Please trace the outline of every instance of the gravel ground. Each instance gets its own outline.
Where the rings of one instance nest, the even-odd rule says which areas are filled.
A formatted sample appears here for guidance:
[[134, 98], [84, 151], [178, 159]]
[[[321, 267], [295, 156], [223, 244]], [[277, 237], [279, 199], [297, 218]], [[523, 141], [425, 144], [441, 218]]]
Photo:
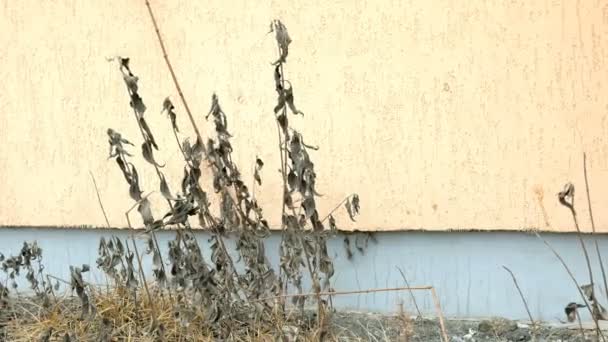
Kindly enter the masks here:
[[[396, 341], [421, 342], [442, 341], [439, 321], [435, 319], [406, 319], [398, 317], [373, 314], [349, 312], [341, 312], [333, 314], [332, 325], [332, 333], [338, 341]], [[482, 342], [533, 341], [533, 335], [528, 324], [497, 318], [483, 320], [449, 320], [445, 321], [448, 338], [452, 342]], [[535, 342], [596, 341], [595, 334], [590, 323], [584, 325], [586, 338], [582, 339], [580, 330], [577, 325], [565, 324], [544, 324], [539, 327]]]

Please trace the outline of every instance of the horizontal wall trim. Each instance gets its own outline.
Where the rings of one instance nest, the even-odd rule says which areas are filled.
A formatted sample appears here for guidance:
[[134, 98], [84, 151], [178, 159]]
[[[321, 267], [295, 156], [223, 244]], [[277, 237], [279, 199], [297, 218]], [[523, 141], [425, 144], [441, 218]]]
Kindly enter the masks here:
[[[552, 230], [529, 228], [515, 228], [511, 229], [505, 228], [450, 228], [436, 229], [414, 228], [407, 227], [403, 228], [395, 228], [378, 230], [373, 228], [367, 229], [363, 229], [347, 230], [338, 228], [337, 231], [344, 234], [355, 233], [391, 233], [410, 232], [433, 233], [524, 233], [532, 235], [534, 231], [544, 234], [573, 235], [579, 234], [575, 231], [559, 230]], [[82, 230], [113, 230], [124, 231], [128, 230], [143, 231], [145, 228], [138, 227], [134, 228], [124, 227], [108, 227], [80, 225], [68, 226], [34, 225], [29, 226], [23, 225], [0, 225], [0, 229], [59, 229]], [[584, 235], [608, 235], [608, 229], [600, 229], [594, 233], [590, 231], [580, 231]], [[208, 230], [198, 227], [191, 227], [196, 231], [206, 232]], [[161, 231], [177, 231], [177, 228], [172, 227], [163, 229]], [[280, 228], [271, 228], [270, 232], [280, 232]]]

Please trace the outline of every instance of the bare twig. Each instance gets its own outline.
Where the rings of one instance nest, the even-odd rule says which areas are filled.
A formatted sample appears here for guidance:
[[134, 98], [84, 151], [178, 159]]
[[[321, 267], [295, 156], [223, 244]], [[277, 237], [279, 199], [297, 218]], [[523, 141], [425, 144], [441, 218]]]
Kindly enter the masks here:
[[[586, 152], [583, 155], [583, 165], [586, 193], [587, 200], [590, 219], [593, 234], [597, 233], [596, 232], [591, 202], [587, 169], [586, 156]], [[603, 280], [606, 297], [608, 300], [608, 283], [604, 266], [600, 251], [599, 246], [597, 239], [594, 239], [594, 243], [600, 266]]]
[[404, 287], [386, 288], [368, 289], [364, 290], [342, 291], [333, 291], [323, 292], [315, 293], [317, 292], [294, 294], [288, 294], [263, 298], [253, 301], [255, 302], [259, 302], [282, 298], [305, 297], [318, 296], [316, 295], [325, 296], [347, 295], [352, 294], [374, 293], [381, 292], [389, 292], [411, 290], [430, 290], [433, 286], [416, 286], [414, 287]]
[[[184, 96], [170, 61], [160, 32], [152, 9], [150, 4], [148, 0], [144, 0], [149, 13], [152, 22], [160, 45], [163, 55], [165, 61], [169, 70], [178, 93], [181, 101], [188, 116], [194, 129], [198, 139], [202, 142], [202, 137], [195, 122], [186, 100]], [[203, 149], [205, 148], [203, 145]]]
[[108, 228], [111, 228], [108, 218], [101, 199], [100, 196], [99, 191], [93, 174], [90, 170], [89, 172], [97, 195], [98, 202], [101, 209], [106, 222]]
[[[410, 295], [414, 305], [417, 311], [419, 319], [420, 318], [422, 318], [422, 315], [420, 310], [418, 306], [414, 295], [412, 291], [413, 290], [409, 290]], [[405, 283], [408, 288], [410, 287], [410, 285], [404, 273], [400, 267], [398, 266], [396, 266], [396, 267], [400, 273]]]
[[536, 333], [536, 324], [534, 320], [524, 295], [519, 285], [515, 276], [511, 270], [507, 267], [503, 265], [502, 267], [509, 273], [513, 280], [514, 284], [517, 289], [521, 299], [522, 299], [524, 305], [531, 322], [532, 327], [534, 327], [534, 333]]

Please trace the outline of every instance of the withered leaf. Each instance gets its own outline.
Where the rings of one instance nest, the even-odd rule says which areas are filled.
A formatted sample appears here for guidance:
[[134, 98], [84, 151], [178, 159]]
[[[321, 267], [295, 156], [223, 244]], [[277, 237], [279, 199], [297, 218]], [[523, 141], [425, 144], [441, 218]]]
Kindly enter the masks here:
[[116, 249], [119, 254], [122, 255], [124, 254], [124, 247], [120, 239], [116, 237], [114, 237], [115, 241]]
[[280, 93], [277, 100], [277, 104], [274, 108], [274, 113], [276, 114], [284, 108], [286, 103], [286, 98], [284, 93]]
[[581, 289], [589, 301], [595, 301], [594, 291], [593, 286], [592, 284], [581, 285]]
[[334, 217], [332, 216], [334, 215], [330, 215], [329, 217], [329, 221], [330, 229], [333, 231], [337, 230], [336, 222]]
[[136, 112], [140, 117], [144, 114], [147, 109], [147, 108], [143, 102], [142, 98], [136, 93], [131, 94], [131, 100], [130, 105]]
[[286, 115], [284, 114], [282, 114], [277, 117], [277, 121], [278, 121], [281, 128], [284, 132], [286, 132], [288, 128], [288, 120]]
[[315, 203], [313, 198], [311, 197], [307, 197], [302, 203], [302, 207], [303, 207], [305, 211], [305, 215], [307, 219], [313, 216], [316, 211]]
[[177, 200], [176, 198], [172, 196], [171, 192], [165, 178], [164, 174], [160, 173], [159, 174], [161, 181], [160, 186], [160, 190], [163, 196], [168, 200], [173, 200], [173, 201]]
[[151, 206], [149, 201], [146, 197], [140, 203], [138, 207], [138, 211], [139, 211], [142, 217], [143, 221], [146, 226], [153, 223], [154, 219], [151, 210]]
[[262, 160], [261, 159], [256, 157], [256, 164], [254, 172], [254, 178], [260, 186], [262, 183], [261, 177], [259, 172], [260, 172], [264, 164]]
[[352, 205], [354, 215], [359, 213], [360, 205], [359, 198], [358, 194], [353, 194], [352, 199]]
[[359, 212], [360, 206], [359, 201], [359, 197], [356, 193], [351, 197], [353, 198], [348, 198], [345, 204], [345, 206], [349, 215], [350, 219], [354, 222], [356, 222], [355, 217]]
[[254, 173], [254, 178], [256, 182], [257, 182], [259, 186], [260, 185], [262, 184], [261, 176], [259, 175], [259, 171], [256, 169]]
[[352, 208], [350, 200], [350, 198], [348, 198], [345, 204], [345, 206], [347, 210], [348, 214], [350, 218], [353, 222], [356, 222]]
[[138, 89], [138, 85], [137, 84], [138, 80], [139, 80], [137, 76], [126, 74], [123, 77], [126, 84], [129, 90], [133, 93], [137, 93]]
[[197, 137], [197, 139], [196, 143], [192, 146], [191, 153], [191, 159], [195, 166], [199, 166], [202, 160], [203, 155], [205, 151], [205, 147], [202, 141]]
[[153, 147], [157, 150], [158, 150], [158, 145], [157, 145], [149, 127], [147, 123], [143, 117], [142, 116], [139, 120], [143, 130], [145, 132], [146, 140], [150, 142]]
[[121, 67], [126, 69], [127, 70], [129, 75], [132, 75], [129, 65], [130, 59], [129, 57], [118, 57], [119, 59], [120, 65]]
[[116, 159], [117, 163], [123, 174], [128, 184], [131, 184], [131, 179], [130, 172], [128, 171], [126, 166], [124, 162], [120, 156], [119, 155]]
[[187, 192], [188, 185], [190, 184], [189, 179], [190, 181], [190, 176], [188, 170], [186, 166], [184, 166], [184, 175], [182, 179], [181, 186], [182, 190], [182, 194], [186, 194]]
[[303, 112], [297, 109], [294, 103], [293, 87], [291, 85], [289, 88], [285, 89], [285, 93], [284, 98], [285, 96], [285, 101], [288, 105], [293, 114], [299, 114], [303, 116], [304, 114]]
[[575, 189], [573, 184], [569, 182], [565, 184], [564, 189], [558, 193], [558, 198], [560, 203], [565, 206], [572, 209], [573, 206], [574, 196]]
[[287, 191], [285, 191], [284, 196], [284, 202], [287, 207], [291, 209], [292, 207], [293, 209], [293, 200], [289, 192]]
[[297, 177], [294, 171], [292, 170], [288, 173], [288, 177], [287, 177], [289, 188], [290, 188], [292, 192], [296, 189]]
[[274, 20], [274, 30], [277, 43], [279, 45], [280, 55], [279, 59], [272, 64], [275, 65], [282, 63], [285, 63], [288, 55], [288, 49], [289, 45], [292, 41], [288, 33], [286, 28], [280, 20]]
[[283, 89], [280, 70], [280, 65], [277, 65], [275, 68], [274, 76], [275, 84], [275, 88], [279, 94], [281, 94]]
[[166, 97], [163, 102], [162, 108], [163, 106], [163, 111], [171, 111], [175, 108], [171, 101], [169, 97]]
[[142, 145], [142, 153], [145, 160], [154, 165], [160, 168], [162, 168], [166, 165], [159, 165], [154, 159], [153, 152], [151, 146], [149, 142], [144, 142]]
[[131, 175], [132, 173], [129, 191], [130, 197], [135, 201], [140, 201], [142, 197], [141, 196], [142, 192], [140, 188], [139, 183], [138, 174], [135, 167], [131, 164]]
[[582, 308], [587, 306], [586, 305], [576, 304], [578, 303], [571, 302], [565, 307], [565, 311], [567, 318], [568, 322], [574, 322], [576, 319], [578, 314], [577, 312], [578, 308]]

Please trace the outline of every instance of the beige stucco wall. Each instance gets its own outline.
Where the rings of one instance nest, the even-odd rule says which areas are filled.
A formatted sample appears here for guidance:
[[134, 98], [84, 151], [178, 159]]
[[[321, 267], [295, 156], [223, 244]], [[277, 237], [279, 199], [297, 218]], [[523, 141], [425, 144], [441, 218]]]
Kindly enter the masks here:
[[[545, 221], [534, 194], [535, 188], [544, 191], [547, 214], [552, 230], [572, 230], [568, 212], [557, 204], [555, 195], [566, 180], [577, 184], [582, 226], [588, 230], [582, 173], [582, 152], [587, 151], [598, 228], [608, 232], [608, 143], [607, 139], [608, 71], [608, 2], [595, 0], [469, 1], [228, 1], [216, 1], [152, 1], [179, 79], [201, 126], [210, 127], [202, 118], [209, 108], [211, 93], [217, 92], [229, 117], [237, 151], [235, 158], [243, 170], [249, 170], [257, 153], [266, 163], [263, 188], [258, 197], [271, 221], [277, 223], [280, 213], [279, 159], [272, 110], [275, 100], [271, 66], [276, 50], [272, 36], [265, 36], [271, 19], [281, 18], [294, 38], [286, 71], [294, 85], [296, 101], [307, 117], [291, 119], [311, 143], [323, 147], [315, 155], [322, 212], [326, 212], [351, 191], [361, 194], [362, 214], [355, 225], [340, 214], [339, 224], [346, 229], [500, 229], [545, 228]], [[131, 56], [133, 69], [140, 77], [140, 92], [148, 106], [147, 119], [162, 149], [157, 155], [159, 161], [168, 163], [169, 182], [175, 190], [181, 177], [181, 160], [166, 117], [159, 114], [164, 96], [178, 100], [142, 1], [0, 1], [0, 195], [0, 225], [104, 225], [88, 170], [94, 173], [112, 226], [125, 226], [124, 211], [132, 204], [119, 169], [107, 157], [106, 129], [111, 126], [133, 141], [141, 142], [118, 70], [104, 59], [112, 55]], [[139, 156], [136, 160], [145, 191], [158, 187], [155, 173]], [[178, 119], [183, 132], [193, 135], [184, 115]], [[155, 210], [166, 210], [159, 195], [154, 197]]]

